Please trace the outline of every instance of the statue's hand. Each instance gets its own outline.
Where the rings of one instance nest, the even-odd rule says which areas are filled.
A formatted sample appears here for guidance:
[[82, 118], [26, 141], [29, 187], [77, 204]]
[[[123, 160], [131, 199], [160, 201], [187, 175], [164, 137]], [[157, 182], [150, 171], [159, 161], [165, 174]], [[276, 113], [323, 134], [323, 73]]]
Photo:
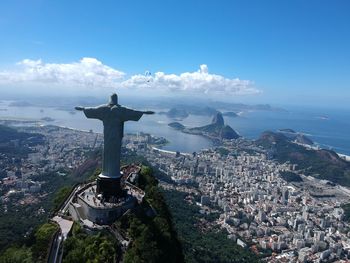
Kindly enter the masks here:
[[154, 111], [146, 111], [142, 113], [146, 114], [151, 115], [155, 113]]
[[84, 107], [83, 107], [78, 106], [74, 108], [77, 110], [82, 111], [84, 110]]

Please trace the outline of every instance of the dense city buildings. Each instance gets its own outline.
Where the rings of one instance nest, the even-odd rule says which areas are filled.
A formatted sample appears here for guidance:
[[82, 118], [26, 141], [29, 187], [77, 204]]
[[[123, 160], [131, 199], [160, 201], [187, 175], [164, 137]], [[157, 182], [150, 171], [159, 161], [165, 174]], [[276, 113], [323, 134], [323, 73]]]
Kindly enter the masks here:
[[[350, 192], [347, 188], [337, 185], [325, 180], [319, 180], [312, 177], [303, 175], [302, 171], [298, 171], [295, 165], [288, 163], [281, 164], [269, 158], [269, 153], [258, 147], [251, 141], [242, 139], [223, 142], [223, 146], [191, 154], [172, 153], [152, 147], [143, 148], [142, 153], [153, 166], [157, 167], [171, 178], [174, 184], [164, 183], [163, 187], [185, 192], [199, 200], [197, 204], [202, 207], [203, 213], [209, 213], [214, 208], [218, 208], [221, 214], [214, 223], [227, 230], [229, 238], [236, 240], [240, 246], [267, 252], [268, 257], [264, 258], [269, 262], [314, 262], [338, 260], [348, 258], [350, 246], [349, 224], [344, 221], [344, 211], [340, 205], [349, 202]], [[282, 178], [284, 173], [290, 173], [302, 179], [288, 182]], [[141, 143], [139, 139], [128, 143], [127, 147], [134, 148]]]
[[[6, 207], [6, 203], [10, 201], [12, 196], [16, 196], [20, 204], [30, 204], [34, 202], [38, 202], [44, 193], [40, 191], [42, 187], [46, 182], [45, 177], [40, 176], [54, 173], [63, 177], [67, 176], [84, 163], [87, 158], [86, 154], [91, 152], [95, 148], [100, 148], [103, 139], [101, 135], [89, 132], [85, 132], [53, 126], [45, 126], [41, 127], [21, 127], [18, 131], [29, 133], [42, 135], [40, 143], [32, 143], [30, 137], [26, 140], [8, 142], [10, 148], [16, 147], [17, 142], [22, 144], [17, 147], [26, 148], [26, 154], [14, 154], [10, 152], [1, 153], [0, 160], [0, 169], [2, 177], [0, 188], [3, 194], [0, 199]], [[40, 177], [41, 181], [34, 180]], [[18, 196], [23, 197], [18, 199]]]
[[[163, 188], [187, 193], [185, 201], [197, 204], [203, 216], [200, 226], [204, 228], [220, 227], [227, 230], [228, 238], [235, 240], [241, 246], [264, 255], [267, 262], [324, 262], [346, 260], [350, 254], [350, 238], [349, 225], [344, 219], [342, 204], [348, 203], [350, 199], [350, 190], [337, 184], [307, 176], [297, 166], [290, 163], [279, 163], [270, 158], [270, 153], [258, 146], [252, 141], [241, 138], [236, 140], [226, 140], [221, 146], [196, 153], [169, 152], [158, 147], [167, 141], [147, 134], [126, 135], [123, 141], [125, 148], [145, 157], [151, 165], [158, 168], [169, 180], [159, 180]], [[43, 135], [43, 142], [32, 146], [28, 146], [31, 150], [27, 157], [17, 160], [2, 154], [0, 161], [2, 176], [0, 187], [3, 194], [1, 198], [2, 209], [6, 212], [6, 206], [12, 196], [21, 195], [19, 202], [29, 205], [41, 198], [43, 194], [40, 190], [45, 181], [37, 181], [33, 180], [37, 174], [51, 172], [62, 174], [79, 166], [86, 160], [86, 154], [95, 148], [100, 148], [103, 140], [102, 135], [51, 126], [44, 127], [25, 127], [19, 128], [28, 133]], [[206, 221], [204, 215], [216, 215], [215, 220]]]

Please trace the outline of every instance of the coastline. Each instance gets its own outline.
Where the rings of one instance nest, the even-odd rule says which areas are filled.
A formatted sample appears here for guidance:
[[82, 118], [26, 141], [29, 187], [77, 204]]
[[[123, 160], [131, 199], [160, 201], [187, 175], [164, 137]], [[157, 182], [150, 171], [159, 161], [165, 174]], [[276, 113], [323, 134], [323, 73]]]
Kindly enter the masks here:
[[88, 133], [103, 134], [101, 133], [90, 130], [85, 130], [71, 127], [65, 126], [54, 124], [41, 124], [41, 126], [55, 126], [61, 128], [77, 131], [82, 132]]
[[337, 152], [338, 156], [346, 161], [350, 162], [350, 156], [348, 155], [342, 154]]
[[176, 155], [178, 153], [181, 155], [187, 156], [191, 156], [191, 154], [190, 153], [180, 152], [173, 151], [167, 150], [153, 146], [152, 147], [153, 150], [169, 154], [174, 155]]
[[[67, 126], [68, 125], [59, 125], [54, 122], [44, 122], [41, 120], [37, 118], [22, 117], [14, 116], [1, 116], [0, 118], [0, 122], [5, 125], [10, 124], [8, 123], [13, 122], [12, 125], [17, 126], [22, 124], [25, 126], [45, 126], [50, 125], [73, 130], [84, 132], [90, 132], [90, 130], [85, 129], [87, 130], [72, 127], [71, 125]], [[196, 135], [204, 138], [209, 140], [210, 141], [212, 146], [215, 146], [217, 142], [217, 138], [214, 138], [209, 136], [205, 134], [198, 134], [179, 130], [182, 132], [189, 135], [196, 136]], [[336, 151], [339, 157], [346, 161], [350, 162], [350, 155], [348, 151], [343, 152], [345, 151], [340, 152]], [[309, 149], [319, 150], [322, 149], [326, 149], [328, 148], [324, 148], [319, 145], [305, 145], [299, 144]], [[243, 110], [242, 112], [239, 112], [239, 115], [244, 114]], [[101, 133], [94, 131], [93, 132], [97, 134], [101, 134]], [[247, 138], [243, 135], [240, 136]], [[166, 139], [169, 141], [168, 137]], [[171, 142], [167, 142], [170, 143], [171, 145]]]
[[[311, 145], [305, 144], [294, 142], [292, 142], [301, 146], [302, 146], [307, 149], [318, 150], [323, 150], [321, 149], [328, 150], [323, 148], [322, 148], [316, 145]], [[338, 152], [335, 153], [342, 159], [348, 162], [350, 162], [350, 155], [343, 154]]]

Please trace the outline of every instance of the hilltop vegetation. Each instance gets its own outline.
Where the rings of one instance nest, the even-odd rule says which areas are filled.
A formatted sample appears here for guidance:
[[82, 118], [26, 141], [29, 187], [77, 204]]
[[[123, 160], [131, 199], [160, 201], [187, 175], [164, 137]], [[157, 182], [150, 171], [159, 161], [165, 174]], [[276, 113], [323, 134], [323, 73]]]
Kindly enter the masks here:
[[346, 186], [350, 186], [350, 163], [342, 159], [333, 151], [321, 149], [321, 150], [307, 149], [300, 145], [291, 142], [287, 137], [282, 134], [268, 131], [263, 133], [260, 138], [256, 141], [258, 145], [262, 146], [269, 151], [273, 158], [282, 163], [289, 161], [291, 164], [297, 164], [297, 168], [302, 170], [305, 175], [313, 176], [319, 179], [323, 179]]
[[0, 152], [14, 158], [22, 158], [31, 152], [29, 146], [33, 146], [44, 143], [44, 136], [39, 134], [20, 132], [13, 128], [4, 125], [0, 125]]
[[285, 136], [290, 140], [302, 144], [309, 145], [313, 145], [314, 143], [310, 138], [303, 134], [287, 128], [288, 129], [279, 129], [278, 132], [279, 133], [283, 134]]
[[140, 188], [144, 190], [146, 194], [145, 199], [140, 209], [122, 218], [115, 224], [119, 227], [125, 228], [128, 235], [133, 241], [127, 250], [124, 259], [124, 263], [159, 262], [180, 263], [184, 261], [183, 257], [181, 244], [178, 240], [176, 231], [174, 230], [171, 216], [164, 198], [158, 187], [158, 181], [154, 178], [152, 170], [148, 167], [143, 166], [137, 183]]
[[23, 132], [19, 132], [15, 129], [7, 126], [1, 125], [0, 126], [0, 143], [7, 143], [11, 141], [12, 140], [24, 140], [33, 137], [42, 138], [43, 136], [36, 134], [32, 134]]
[[280, 173], [280, 174], [283, 179], [288, 182], [301, 182], [303, 181], [301, 177], [297, 174], [293, 172], [285, 171], [283, 172]]
[[39, 263], [46, 262], [46, 258], [48, 254], [49, 247], [48, 247], [54, 235], [58, 229], [58, 225], [51, 223], [45, 223], [38, 228], [32, 238], [28, 240], [26, 245], [19, 246], [15, 245], [7, 248], [0, 256], [0, 262], [5, 263]]
[[73, 226], [72, 232], [71, 234], [64, 243], [64, 250], [63, 263], [79, 263], [84, 262], [107, 263], [115, 263], [118, 255], [117, 250], [117, 243], [109, 233], [88, 234], [79, 226], [81, 225], [75, 223]]
[[0, 262], [5, 263], [33, 263], [33, 257], [31, 249], [24, 246], [22, 247], [12, 246], [14, 247], [10, 247], [6, 250], [4, 252], [1, 256], [0, 254]]

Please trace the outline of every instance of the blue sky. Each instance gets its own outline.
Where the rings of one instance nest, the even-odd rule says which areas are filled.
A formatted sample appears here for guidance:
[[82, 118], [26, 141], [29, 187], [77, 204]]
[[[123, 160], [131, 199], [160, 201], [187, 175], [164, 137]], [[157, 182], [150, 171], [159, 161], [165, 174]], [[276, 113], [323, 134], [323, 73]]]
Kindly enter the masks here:
[[[85, 1], [5, 1], [0, 1], [0, 77], [7, 72], [17, 72], [21, 70], [16, 63], [25, 59], [36, 60], [41, 59], [43, 63], [53, 63], [57, 68], [61, 64], [78, 63], [84, 57], [93, 58], [113, 69], [125, 73], [123, 81], [137, 74], [143, 74], [146, 70], [179, 76], [183, 73], [198, 71], [201, 64], [207, 65], [210, 73], [219, 75], [229, 80], [237, 79], [250, 81], [247, 85], [260, 92], [237, 92], [232, 93], [232, 101], [261, 102], [280, 104], [326, 104], [330, 106], [346, 106], [350, 100], [350, 1], [345, 0], [255, 1]], [[209, 96], [215, 87], [201, 83], [198, 87], [207, 87], [196, 91], [203, 92]], [[165, 81], [163, 79], [154, 81], [158, 86]], [[19, 92], [23, 85], [17, 83], [16, 87]], [[196, 76], [191, 75], [190, 80], [191, 86]], [[180, 80], [176, 80], [176, 85], [184, 85]], [[0, 80], [0, 85], [7, 86], [6, 82]], [[187, 87], [182, 90], [191, 90]], [[135, 85], [134, 81], [129, 85]]]

